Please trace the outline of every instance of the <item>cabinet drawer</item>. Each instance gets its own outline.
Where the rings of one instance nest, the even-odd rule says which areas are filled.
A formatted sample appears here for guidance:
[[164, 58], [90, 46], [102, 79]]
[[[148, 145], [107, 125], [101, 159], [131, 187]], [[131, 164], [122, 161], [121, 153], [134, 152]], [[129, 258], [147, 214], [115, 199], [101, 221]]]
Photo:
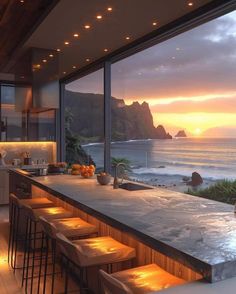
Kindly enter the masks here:
[[9, 175], [8, 171], [4, 170], [0, 170], [0, 188], [8, 188], [9, 184]]
[[2, 188], [0, 188], [0, 205], [3, 204], [8, 204], [9, 202], [9, 193], [8, 189]]

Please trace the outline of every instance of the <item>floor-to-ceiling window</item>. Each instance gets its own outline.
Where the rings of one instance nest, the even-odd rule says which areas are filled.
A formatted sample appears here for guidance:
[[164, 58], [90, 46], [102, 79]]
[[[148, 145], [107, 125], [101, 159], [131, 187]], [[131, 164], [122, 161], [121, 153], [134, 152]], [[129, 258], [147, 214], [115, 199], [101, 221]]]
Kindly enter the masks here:
[[64, 101], [65, 107], [65, 116], [64, 118], [65, 122], [66, 152], [66, 160], [68, 163], [95, 164], [98, 170], [104, 168], [104, 105], [103, 82], [103, 68], [97, 71], [85, 76], [65, 85]]
[[[235, 180], [236, 162], [236, 87], [235, 79], [236, 73], [236, 12], [232, 12], [216, 19], [120, 61], [112, 65], [112, 144], [111, 152], [113, 160], [126, 161], [130, 166], [129, 178], [165, 188], [181, 191], [204, 189], [212, 186], [225, 179], [231, 181]], [[217, 194], [217, 190], [212, 192]]]

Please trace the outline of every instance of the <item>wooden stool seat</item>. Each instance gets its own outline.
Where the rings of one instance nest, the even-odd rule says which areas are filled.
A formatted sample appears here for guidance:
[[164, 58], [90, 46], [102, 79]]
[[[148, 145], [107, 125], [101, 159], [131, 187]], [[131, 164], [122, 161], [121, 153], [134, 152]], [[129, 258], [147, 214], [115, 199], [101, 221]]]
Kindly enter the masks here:
[[53, 207], [45, 208], [33, 209], [33, 213], [36, 220], [40, 220], [39, 219], [40, 216], [44, 217], [44, 218], [49, 220], [54, 219], [64, 218], [68, 218], [73, 216], [73, 213], [67, 210], [62, 207], [59, 207], [55, 206]]
[[144, 294], [162, 290], [175, 286], [180, 285], [187, 282], [182, 279], [178, 278], [162, 269], [158, 265], [154, 264], [149, 264], [151, 265], [146, 265], [110, 274], [107, 273], [100, 269], [100, 274], [103, 287], [106, 294], [140, 294]]
[[84, 267], [94, 266], [98, 265], [109, 264], [120, 262], [128, 260], [135, 258], [135, 249], [125, 245], [119, 242], [108, 236], [104, 237], [99, 237], [87, 239], [72, 241], [73, 244], [77, 250], [78, 262], [79, 266]]
[[80, 237], [81, 236], [86, 236], [94, 234], [98, 232], [98, 230], [96, 226], [89, 223], [85, 221], [78, 217], [72, 217], [70, 218], [66, 218], [58, 219], [50, 221], [50, 223], [54, 226], [56, 231], [60, 232], [68, 238]]
[[54, 206], [54, 203], [47, 198], [36, 197], [38, 198], [26, 199], [19, 199], [19, 201], [20, 205], [24, 206], [28, 206], [32, 208], [33, 209], [41, 208], [45, 208]]

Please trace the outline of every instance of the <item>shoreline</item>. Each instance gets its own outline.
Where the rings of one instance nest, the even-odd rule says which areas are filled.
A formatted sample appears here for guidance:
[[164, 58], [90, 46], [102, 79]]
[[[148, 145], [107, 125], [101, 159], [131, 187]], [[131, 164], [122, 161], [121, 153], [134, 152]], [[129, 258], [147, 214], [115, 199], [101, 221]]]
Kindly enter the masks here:
[[153, 176], [142, 174], [144, 175], [140, 175], [132, 173], [128, 176], [131, 180], [153, 186], [171, 190], [178, 192], [186, 193], [189, 189], [196, 191], [207, 188], [220, 180], [203, 179], [203, 183], [202, 184], [195, 187], [186, 184], [186, 182], [182, 179], [186, 177], [185, 176], [177, 175], [159, 175]]

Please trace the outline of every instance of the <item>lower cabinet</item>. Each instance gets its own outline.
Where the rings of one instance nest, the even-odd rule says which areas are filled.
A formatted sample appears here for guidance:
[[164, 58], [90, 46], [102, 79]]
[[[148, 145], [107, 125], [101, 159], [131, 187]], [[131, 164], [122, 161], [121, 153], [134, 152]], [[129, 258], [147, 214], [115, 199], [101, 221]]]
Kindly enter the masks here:
[[9, 175], [8, 170], [0, 170], [0, 205], [7, 204], [9, 203]]

